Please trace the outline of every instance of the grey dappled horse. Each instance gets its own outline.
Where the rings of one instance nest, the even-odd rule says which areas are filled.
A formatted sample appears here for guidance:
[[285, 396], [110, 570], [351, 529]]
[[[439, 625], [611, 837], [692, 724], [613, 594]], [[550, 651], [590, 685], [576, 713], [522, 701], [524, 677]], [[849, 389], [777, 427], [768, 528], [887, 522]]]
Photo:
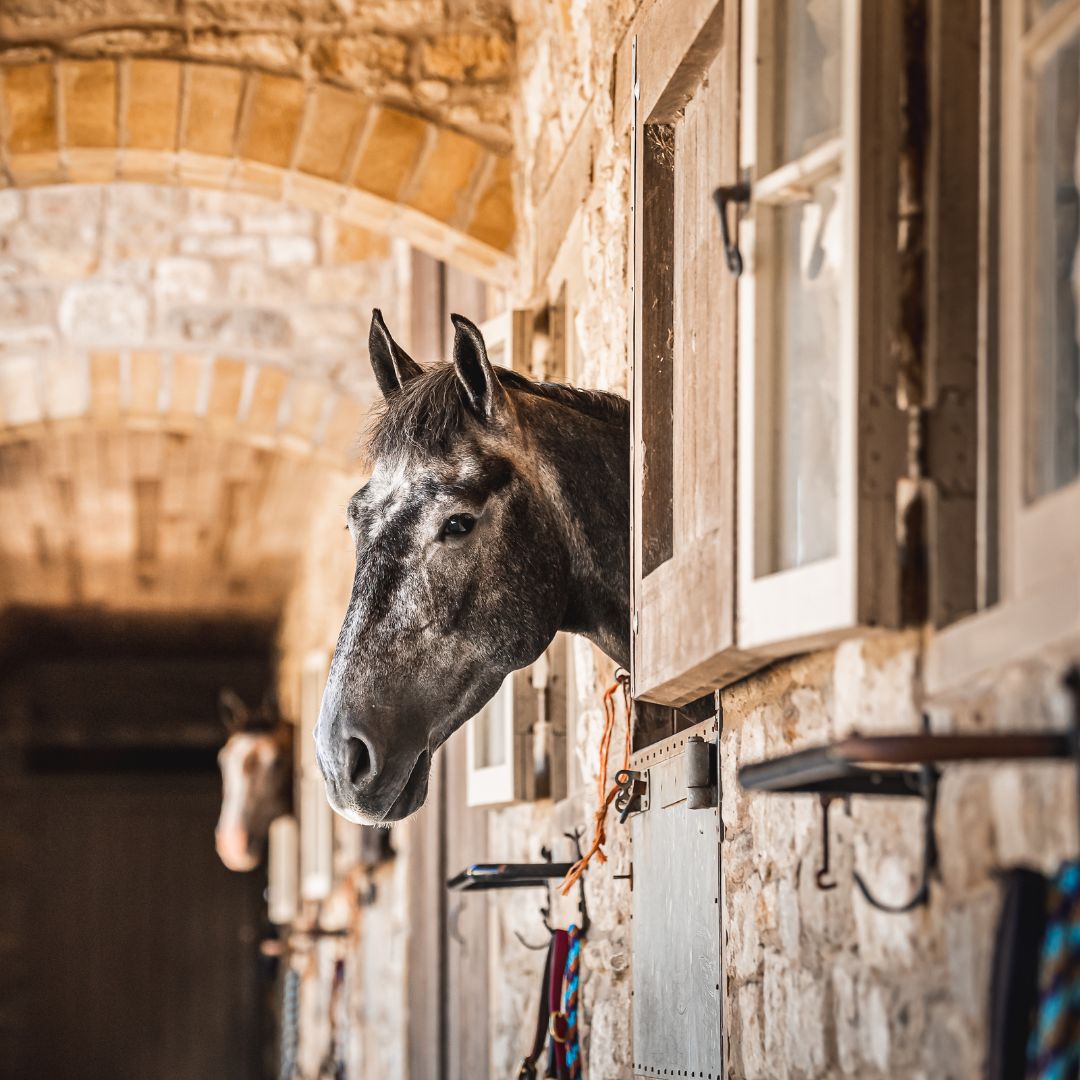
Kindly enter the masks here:
[[315, 734], [318, 758], [333, 808], [357, 823], [387, 823], [413, 814], [425, 800], [432, 755], [445, 740], [492, 697], [506, 675], [535, 661], [559, 630], [583, 634], [621, 665], [629, 664], [629, 406], [619, 396], [545, 383], [490, 365], [482, 335], [471, 321], [454, 314], [453, 361], [422, 368], [394, 341], [376, 309], [369, 338], [370, 357], [384, 400], [370, 436], [371, 478], [350, 500], [347, 515], [357, 560], [351, 596], [329, 675]]

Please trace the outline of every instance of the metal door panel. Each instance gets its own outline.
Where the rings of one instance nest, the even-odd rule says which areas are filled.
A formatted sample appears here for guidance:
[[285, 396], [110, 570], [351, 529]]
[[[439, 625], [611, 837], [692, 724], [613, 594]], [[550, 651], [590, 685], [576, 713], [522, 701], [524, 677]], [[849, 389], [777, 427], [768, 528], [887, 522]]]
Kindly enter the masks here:
[[715, 720], [671, 740], [659, 750], [636, 755], [639, 769], [649, 760], [647, 808], [631, 818], [633, 854], [633, 1027], [635, 1075], [645, 1077], [695, 1076], [715, 1080], [722, 1076], [722, 1023], [719, 879], [719, 809], [687, 810], [684, 740], [695, 731], [715, 740]]

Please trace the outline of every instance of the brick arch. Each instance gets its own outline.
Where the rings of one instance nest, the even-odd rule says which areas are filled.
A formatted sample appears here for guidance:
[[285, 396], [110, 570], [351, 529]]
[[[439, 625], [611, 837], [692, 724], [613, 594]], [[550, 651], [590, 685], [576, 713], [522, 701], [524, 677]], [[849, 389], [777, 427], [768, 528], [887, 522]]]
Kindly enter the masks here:
[[457, 131], [337, 86], [219, 64], [125, 57], [116, 59], [67, 59], [8, 66], [0, 70], [0, 161], [12, 186], [122, 180], [202, 186], [255, 193], [336, 215], [345, 221], [404, 238], [419, 248], [488, 279], [506, 281], [514, 230], [510, 159]]
[[109, 347], [42, 358], [33, 355], [0, 359], [0, 456], [5, 446], [53, 436], [98, 431], [171, 433], [219, 438], [288, 457], [308, 459], [328, 468], [357, 474], [357, 439], [368, 406], [322, 379], [292, 372], [276, 364], [205, 351]]

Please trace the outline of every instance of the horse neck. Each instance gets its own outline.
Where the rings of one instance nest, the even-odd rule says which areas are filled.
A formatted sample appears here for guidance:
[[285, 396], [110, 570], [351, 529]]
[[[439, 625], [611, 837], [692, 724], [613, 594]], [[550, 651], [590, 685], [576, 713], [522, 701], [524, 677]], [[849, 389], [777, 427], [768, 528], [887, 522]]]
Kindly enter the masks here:
[[562, 405], [546, 403], [545, 409], [529, 409], [526, 421], [535, 444], [556, 479], [556, 497], [565, 518], [566, 539], [571, 565], [570, 596], [562, 630], [584, 635], [620, 665], [630, 666], [629, 571], [630, 451], [629, 414], [620, 422], [604, 421]]

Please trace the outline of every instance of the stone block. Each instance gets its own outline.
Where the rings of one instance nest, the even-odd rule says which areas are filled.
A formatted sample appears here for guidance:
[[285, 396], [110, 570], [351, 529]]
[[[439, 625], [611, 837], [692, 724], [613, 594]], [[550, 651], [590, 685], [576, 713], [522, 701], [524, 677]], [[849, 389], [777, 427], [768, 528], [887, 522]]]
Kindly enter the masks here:
[[126, 94], [124, 104], [124, 124], [127, 146], [147, 150], [173, 151], [176, 147], [179, 118], [181, 65], [172, 61], [145, 59], [133, 59], [128, 63], [126, 73]]
[[336, 36], [318, 41], [311, 53], [312, 66], [320, 76], [330, 80], [341, 81], [360, 87], [374, 87], [386, 79], [403, 79], [408, 73], [409, 46], [402, 39], [384, 34], [368, 32], [361, 35]]
[[450, 130], [441, 130], [431, 151], [424, 159], [419, 176], [407, 201], [408, 205], [441, 221], [456, 224], [459, 218], [463, 197], [469, 193], [483, 153], [481, 146], [474, 140]]
[[236, 417], [241, 398], [247, 366], [242, 360], [218, 357], [213, 365], [211, 383], [206, 415], [208, 419], [220, 421], [234, 421]]
[[168, 367], [169, 374], [168, 387], [169, 415], [175, 418], [194, 416], [199, 410], [203, 386], [209, 374], [209, 362], [206, 356], [198, 354], [181, 352], [172, 354]]
[[419, 118], [392, 108], [381, 108], [374, 119], [352, 181], [356, 187], [394, 202], [411, 177], [432, 127], [429, 123]]
[[262, 303], [277, 303], [283, 306], [293, 304], [304, 295], [306, 287], [306, 276], [304, 270], [288, 267], [268, 267], [262, 264], [250, 262], [240, 262], [229, 267], [226, 294], [230, 300], [241, 304]]
[[56, 150], [58, 146], [57, 119], [57, 108], [52, 64], [39, 63], [22, 67], [6, 68], [3, 73], [3, 96], [7, 117], [7, 146], [11, 155], [33, 154]]
[[888, 1075], [890, 1056], [890, 1027], [884, 992], [880, 986], [863, 984], [860, 1000], [859, 1023], [859, 1042], [862, 1055], [867, 1062]]
[[181, 254], [207, 258], [244, 259], [261, 260], [264, 254], [264, 245], [261, 237], [237, 235], [219, 236], [187, 236], [182, 238], [179, 245]]
[[20, 191], [13, 189], [0, 190], [0, 229], [9, 226], [20, 218], [23, 212], [23, 197]]
[[244, 73], [234, 68], [208, 65], [191, 65], [185, 70], [186, 82], [185, 115], [181, 143], [183, 149], [199, 154], [215, 156], [232, 156], [239, 108], [244, 82]]
[[120, 355], [115, 352], [93, 351], [89, 358], [90, 410], [96, 417], [106, 419], [117, 416], [123, 408]]
[[311, 97], [296, 166], [297, 170], [329, 180], [344, 181], [352, 149], [368, 111], [368, 103], [354, 92], [323, 84], [317, 87]]
[[508, 156], [496, 159], [492, 174], [478, 201], [467, 230], [469, 235], [499, 250], [507, 250], [513, 240], [515, 225], [512, 174], [512, 164]]
[[85, 354], [81, 352], [52, 351], [43, 358], [43, 390], [45, 411], [50, 418], [59, 420], [80, 416], [86, 413], [89, 407], [89, 390], [88, 369]]
[[389, 239], [383, 234], [374, 232], [363, 227], [342, 222], [328, 220], [328, 224], [333, 226], [331, 242], [324, 247], [324, 254], [329, 246], [329, 253], [323, 256], [336, 264], [345, 264], [385, 258], [389, 255]]
[[300, 48], [296, 37], [293, 33], [257, 32], [223, 32], [216, 27], [195, 30], [190, 37], [190, 51], [193, 56], [241, 65], [281, 71], [294, 71], [300, 59]]
[[0, 357], [0, 403], [5, 421], [9, 426], [37, 422], [42, 418], [43, 411], [38, 389], [38, 359], [33, 356]]
[[215, 291], [216, 272], [214, 265], [205, 260], [178, 256], [161, 260], [156, 266], [154, 278], [154, 292], [159, 314], [176, 305], [201, 304], [211, 299]]
[[353, 351], [361, 343], [366, 341], [367, 330], [357, 309], [345, 306], [312, 305], [298, 308], [292, 312], [292, 324], [297, 340], [302, 341], [306, 351], [333, 353]]
[[114, 148], [118, 146], [116, 119], [117, 63], [111, 60], [92, 60], [82, 61], [64, 60], [59, 65], [60, 83], [64, 97], [65, 139], [67, 147], [90, 148]]
[[288, 374], [280, 368], [263, 365], [258, 372], [253, 388], [246, 420], [246, 426], [255, 433], [269, 435], [276, 431], [281, 402], [289, 380]]
[[307, 208], [276, 204], [262, 206], [257, 210], [246, 211], [240, 219], [239, 228], [243, 234], [312, 234], [316, 223], [316, 215]]
[[510, 47], [504, 38], [496, 34], [447, 33], [437, 36], [420, 45], [420, 64], [425, 75], [460, 83], [470, 83], [500, 80], [508, 76], [511, 57]]
[[231, 311], [222, 329], [222, 341], [226, 345], [248, 349], [278, 349], [287, 347], [293, 343], [293, 331], [288, 317], [278, 310], [262, 307], [251, 307]]
[[159, 395], [161, 376], [161, 358], [158, 352], [141, 350], [132, 352], [129, 357], [129, 408], [131, 412], [154, 415], [158, 412]]
[[316, 262], [318, 253], [314, 240], [307, 236], [271, 236], [266, 239], [268, 263], [275, 267], [298, 266], [310, 266]]
[[250, 102], [246, 129], [241, 140], [240, 155], [249, 160], [280, 168], [287, 168], [291, 162], [305, 100], [304, 84], [298, 79], [260, 74], [252, 76], [254, 82]]
[[109, 281], [89, 281], [70, 285], [64, 291], [60, 303], [58, 317], [61, 330], [70, 341], [139, 343], [145, 340], [149, 317], [149, 302], [146, 294], [134, 285]]
[[229, 188], [268, 200], [281, 200], [284, 196], [284, 185], [287, 174], [278, 167], [241, 159], [237, 164], [229, 180]]
[[103, 253], [107, 260], [122, 259], [166, 258], [173, 253], [175, 240], [174, 230], [177, 216], [183, 212], [184, 200], [182, 189], [169, 186], [139, 184], [135, 185], [111, 186], [104, 190], [106, 201], [102, 242]]
[[45, 284], [24, 283], [18, 280], [0, 280], [0, 345], [6, 346], [50, 343], [55, 339], [54, 315], [55, 299], [52, 288]]

